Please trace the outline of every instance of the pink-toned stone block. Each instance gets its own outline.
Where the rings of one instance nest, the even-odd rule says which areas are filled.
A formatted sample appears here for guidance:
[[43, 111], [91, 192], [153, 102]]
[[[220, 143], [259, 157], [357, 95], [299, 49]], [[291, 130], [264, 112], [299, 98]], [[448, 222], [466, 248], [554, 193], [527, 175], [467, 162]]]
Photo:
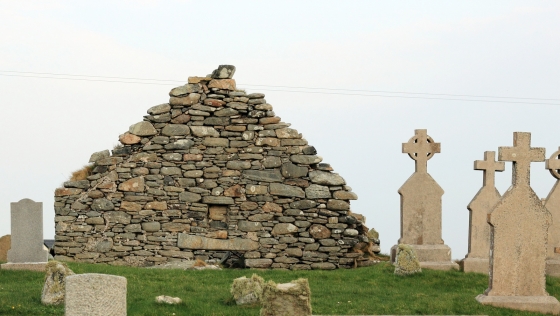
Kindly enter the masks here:
[[[398, 192], [401, 197], [401, 237], [397, 244], [409, 244], [415, 249], [422, 268], [435, 269], [447, 269], [458, 268], [457, 264], [451, 261], [451, 249], [446, 245], [441, 237], [442, 233], [442, 226], [441, 217], [442, 207], [441, 198], [444, 192], [427, 171], [427, 161], [433, 157], [435, 153], [440, 153], [440, 143], [435, 143], [431, 137], [427, 135], [427, 129], [415, 130], [415, 135], [407, 143], [403, 143], [402, 149], [403, 153], [407, 153], [415, 162], [415, 172], [403, 185]], [[391, 250], [391, 261], [394, 262], [398, 245], [394, 245]]]
[[546, 273], [547, 275], [556, 276], [556, 277], [560, 276], [560, 158], [560, 147], [559, 150], [552, 154], [550, 158], [546, 160], [546, 167], [557, 180], [546, 199], [544, 199], [544, 204], [552, 216], [552, 223], [548, 231], [548, 246], [547, 250]]
[[463, 268], [465, 272], [475, 272], [489, 274], [490, 231], [490, 226], [487, 221], [488, 214], [501, 198], [501, 195], [495, 187], [494, 180], [496, 170], [501, 173], [505, 168], [505, 162], [495, 162], [495, 151], [487, 151], [484, 155], [485, 160], [476, 160], [474, 166], [474, 170], [483, 170], [483, 186], [469, 204], [467, 208], [469, 209], [469, 252], [463, 260]]
[[514, 137], [514, 147], [499, 147], [499, 160], [513, 162], [513, 174], [512, 185], [495, 206], [488, 217], [488, 221], [491, 226], [491, 241], [489, 285], [487, 290], [476, 298], [481, 304], [545, 313], [559, 314], [560, 310], [560, 302], [546, 292], [545, 271], [547, 251], [548, 229], [551, 223], [552, 216], [530, 186], [530, 162], [544, 161], [545, 149], [530, 147], [530, 133], [515, 132]]

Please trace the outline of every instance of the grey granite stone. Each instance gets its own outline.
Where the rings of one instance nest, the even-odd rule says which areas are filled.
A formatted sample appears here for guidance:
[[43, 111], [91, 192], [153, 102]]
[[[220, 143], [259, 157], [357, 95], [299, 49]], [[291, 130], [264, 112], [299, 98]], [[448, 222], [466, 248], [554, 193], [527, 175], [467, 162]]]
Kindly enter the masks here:
[[66, 286], [65, 315], [70, 316], [127, 316], [127, 310], [126, 298], [127, 294], [127, 282], [126, 278], [120, 276], [90, 273], [92, 274], [81, 274], [71, 275], [66, 278]]
[[48, 256], [48, 251], [43, 248], [43, 215], [42, 202], [35, 202], [29, 199], [23, 199], [16, 203], [11, 203], [11, 248], [7, 254], [8, 263], [40, 263], [47, 262]]

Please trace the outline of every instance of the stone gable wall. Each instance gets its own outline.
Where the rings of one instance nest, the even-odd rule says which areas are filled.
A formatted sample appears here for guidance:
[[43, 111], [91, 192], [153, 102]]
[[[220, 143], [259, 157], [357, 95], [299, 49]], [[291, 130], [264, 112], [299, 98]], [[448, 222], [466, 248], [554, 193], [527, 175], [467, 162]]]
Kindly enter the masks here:
[[160, 264], [176, 260], [199, 258], [213, 262], [220, 260], [229, 250], [243, 253], [248, 267], [304, 269], [330, 269], [353, 266], [357, 253], [350, 253], [352, 246], [367, 239], [367, 229], [363, 224], [363, 217], [350, 212], [350, 200], [358, 199], [342, 177], [335, 173], [297, 131], [281, 121], [261, 93], [247, 93], [236, 88], [233, 76], [234, 66], [220, 66], [210, 77], [189, 77], [189, 83], [171, 90], [169, 103], [151, 107], [142, 121], [133, 125], [119, 139], [122, 145], [112, 150], [94, 153], [90, 159], [92, 171], [86, 179], [67, 182], [55, 191], [56, 259], [138, 266]]

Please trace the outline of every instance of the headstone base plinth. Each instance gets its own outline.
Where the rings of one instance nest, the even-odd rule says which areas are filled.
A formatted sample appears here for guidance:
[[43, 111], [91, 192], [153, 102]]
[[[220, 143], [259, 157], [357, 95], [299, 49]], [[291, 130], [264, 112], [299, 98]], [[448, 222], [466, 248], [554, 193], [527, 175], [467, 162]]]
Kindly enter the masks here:
[[479, 258], [466, 258], [462, 260], [463, 271], [465, 272], [469, 272], [482, 273], [488, 275], [489, 273], [489, 259]]
[[478, 302], [484, 305], [490, 305], [492, 306], [519, 310], [536, 312], [546, 314], [551, 314], [558, 315], [560, 312], [560, 303], [554, 296], [491, 296], [480, 294], [475, 298]]
[[430, 262], [426, 261], [424, 262], [420, 262], [420, 266], [422, 269], [441, 270], [451, 270], [453, 269], [458, 270], [460, 269], [458, 264], [454, 262], [450, 261], [442, 262]]
[[[438, 245], [410, 245], [415, 251], [421, 267], [422, 268], [438, 270], [444, 270], [459, 269], [459, 265], [451, 260], [451, 250], [449, 246], [442, 244]], [[396, 253], [398, 246], [397, 244], [391, 248], [391, 262], [394, 263], [396, 257]]]
[[547, 259], [546, 262], [546, 275], [550, 276], [559, 277], [560, 275], [560, 260], [556, 259]]
[[25, 270], [42, 272], [46, 271], [46, 268], [47, 262], [41, 262], [39, 263], [8, 263], [2, 264], [0, 265], [0, 269], [5, 270]]

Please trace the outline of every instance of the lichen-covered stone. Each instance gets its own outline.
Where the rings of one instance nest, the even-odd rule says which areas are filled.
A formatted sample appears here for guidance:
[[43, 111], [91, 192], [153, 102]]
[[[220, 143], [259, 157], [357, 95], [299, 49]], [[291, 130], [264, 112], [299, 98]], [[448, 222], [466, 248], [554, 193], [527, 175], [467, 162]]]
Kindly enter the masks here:
[[211, 78], [218, 79], [231, 79], [235, 73], [236, 67], [232, 65], [221, 65], [211, 73]]
[[277, 284], [272, 281], [268, 281], [265, 285], [263, 290], [262, 305], [260, 312], [260, 316], [310, 316], [312, 312], [310, 300], [311, 294], [307, 279], [298, 279], [289, 283]]
[[68, 268], [66, 264], [62, 262], [54, 261], [49, 261], [46, 266], [46, 271], [44, 284], [42, 292], [41, 299], [42, 304], [47, 305], [58, 305], [64, 303], [65, 293], [65, 280], [66, 276], [75, 274], [74, 272]]
[[11, 245], [11, 235], [5, 235], [0, 238], [0, 261], [2, 262], [6, 262], [7, 260], [7, 253], [9, 249], [10, 251]]
[[311, 171], [309, 174], [312, 183], [323, 185], [346, 185], [345, 181], [342, 177], [337, 174], [324, 171]]
[[130, 133], [137, 136], [149, 136], [156, 135], [157, 131], [151, 123], [144, 121], [143, 121], [132, 125], [131, 125], [129, 129], [129, 133]]
[[106, 158], [110, 156], [110, 154], [109, 150], [103, 150], [105, 151], [96, 152], [91, 155], [90, 158], [89, 162], [92, 163], [93, 163], [101, 159]]
[[160, 295], [155, 298], [156, 303], [173, 305], [182, 303], [182, 300], [178, 297], [173, 297], [164, 295]]
[[222, 250], [247, 251], [254, 250], [258, 249], [259, 246], [257, 242], [251, 240], [238, 238], [225, 240], [209, 238], [179, 233], [178, 236], [177, 246], [180, 248], [193, 249]]
[[419, 262], [413, 247], [409, 245], [403, 244], [399, 244], [396, 255], [395, 267], [394, 274], [402, 276], [414, 274], [422, 272]]
[[239, 278], [234, 279], [231, 287], [230, 292], [235, 300], [237, 305], [248, 305], [259, 304], [261, 300], [264, 286], [265, 282], [263, 278], [255, 274], [253, 274], [250, 279], [244, 276]]

